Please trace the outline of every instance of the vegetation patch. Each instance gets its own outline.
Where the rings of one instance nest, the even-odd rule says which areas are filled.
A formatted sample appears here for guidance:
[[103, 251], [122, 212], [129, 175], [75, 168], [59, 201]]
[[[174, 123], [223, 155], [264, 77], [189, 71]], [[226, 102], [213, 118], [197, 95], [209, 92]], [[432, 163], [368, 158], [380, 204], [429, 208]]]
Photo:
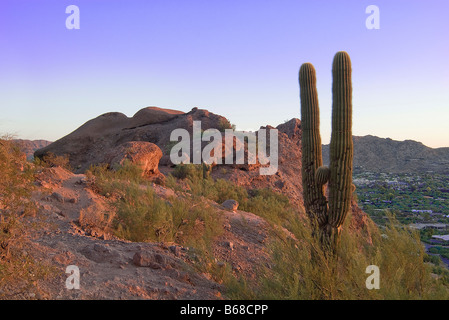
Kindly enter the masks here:
[[45, 294], [39, 282], [54, 276], [54, 271], [51, 267], [35, 260], [30, 254], [29, 230], [24, 217], [36, 215], [38, 207], [31, 199], [31, 193], [34, 189], [34, 181], [35, 169], [33, 165], [26, 161], [26, 157], [9, 137], [1, 137], [0, 142], [0, 299], [31, 299]]

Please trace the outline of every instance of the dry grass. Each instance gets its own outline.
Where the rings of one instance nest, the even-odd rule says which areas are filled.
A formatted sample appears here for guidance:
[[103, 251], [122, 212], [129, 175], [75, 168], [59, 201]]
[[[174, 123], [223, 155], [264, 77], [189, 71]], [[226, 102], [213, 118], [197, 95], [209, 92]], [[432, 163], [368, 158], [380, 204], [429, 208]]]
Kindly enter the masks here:
[[[97, 192], [109, 198], [111, 205], [116, 208], [116, 215], [110, 220], [115, 235], [133, 241], [164, 241], [169, 242], [173, 241], [187, 245], [197, 245], [201, 241], [208, 243], [221, 233], [220, 220], [209, 206], [200, 199], [189, 198], [189, 199], [175, 198], [163, 199], [156, 194], [151, 184], [142, 176], [139, 168], [126, 163], [121, 167], [113, 171], [101, 166], [92, 167], [87, 174], [92, 183], [92, 188]], [[104, 220], [99, 216], [100, 223]]]
[[[434, 279], [431, 274], [431, 268], [425, 261], [426, 254], [417, 234], [401, 227], [395, 219], [391, 218], [387, 229], [374, 235], [372, 245], [367, 244], [362, 237], [358, 237], [353, 231], [349, 231], [349, 216], [343, 229], [339, 248], [334, 255], [331, 249], [323, 245], [318, 234], [307, 221], [294, 225], [290, 225], [288, 229], [293, 232], [298, 241], [293, 241], [279, 236], [279, 240], [274, 243], [271, 248], [274, 264], [273, 269], [266, 269], [256, 284], [239, 283], [233, 282], [228, 289], [230, 297], [236, 299], [253, 299], [346, 300], [361, 300], [374, 299], [383, 300], [434, 299], [449, 299], [449, 288], [443, 280]], [[367, 275], [366, 268], [370, 265], [379, 266], [380, 276], [380, 289], [367, 290], [366, 283]]]

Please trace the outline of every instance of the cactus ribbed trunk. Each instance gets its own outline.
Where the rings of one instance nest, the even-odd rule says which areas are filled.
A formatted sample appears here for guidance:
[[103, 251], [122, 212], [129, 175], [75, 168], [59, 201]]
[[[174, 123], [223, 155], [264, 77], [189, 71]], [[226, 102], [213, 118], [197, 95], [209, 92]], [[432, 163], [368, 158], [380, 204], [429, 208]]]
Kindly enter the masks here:
[[323, 193], [323, 186], [317, 185], [315, 175], [317, 170], [322, 164], [322, 150], [321, 139], [319, 129], [320, 122], [319, 117], [319, 107], [317, 90], [316, 85], [316, 71], [311, 63], [306, 63], [301, 66], [299, 75], [301, 110], [302, 146], [302, 177], [304, 202], [306, 213], [312, 218], [316, 218], [319, 225], [322, 226], [326, 224], [327, 220], [327, 208], [326, 199]]
[[332, 130], [330, 146], [330, 168], [329, 191], [329, 206], [328, 235], [338, 234], [346, 216], [350, 208], [352, 193], [352, 173], [353, 151], [352, 128], [352, 97], [351, 62], [349, 56], [346, 52], [338, 52], [334, 58], [332, 71], [333, 75], [333, 84], [332, 91], [333, 95], [332, 116]]

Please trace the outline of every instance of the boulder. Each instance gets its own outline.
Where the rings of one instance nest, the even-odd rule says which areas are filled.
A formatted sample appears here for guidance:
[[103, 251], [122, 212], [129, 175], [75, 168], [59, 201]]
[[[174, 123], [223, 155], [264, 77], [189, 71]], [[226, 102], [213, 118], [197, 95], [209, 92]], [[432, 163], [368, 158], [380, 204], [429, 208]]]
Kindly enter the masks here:
[[164, 267], [165, 265], [165, 261], [164, 257], [159, 254], [154, 254], [143, 251], [140, 251], [135, 253], [133, 257], [133, 261], [134, 265], [141, 267], [149, 267], [153, 269], [160, 269]]
[[96, 244], [90, 244], [83, 248], [80, 252], [88, 259], [98, 263], [120, 263], [121, 259], [120, 255], [118, 251], [110, 248], [106, 245], [99, 244], [95, 243]]
[[224, 208], [234, 212], [236, 212], [238, 208], [239, 204], [236, 200], [230, 199], [228, 199], [222, 203], [222, 205]]
[[149, 175], [158, 173], [158, 165], [162, 155], [161, 149], [156, 145], [152, 143], [143, 141], [129, 141], [131, 142], [126, 142], [110, 150], [105, 157], [107, 163], [113, 168], [124, 164], [125, 160], [131, 163], [140, 166], [144, 175]]

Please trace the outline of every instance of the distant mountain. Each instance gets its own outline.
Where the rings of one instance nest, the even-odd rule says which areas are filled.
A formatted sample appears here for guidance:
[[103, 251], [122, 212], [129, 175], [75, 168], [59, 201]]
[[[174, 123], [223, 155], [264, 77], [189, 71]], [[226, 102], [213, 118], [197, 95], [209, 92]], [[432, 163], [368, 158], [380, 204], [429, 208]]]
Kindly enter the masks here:
[[38, 149], [45, 147], [52, 143], [51, 141], [43, 140], [32, 140], [14, 139], [14, 140], [19, 146], [22, 151], [26, 154], [27, 158], [31, 160], [34, 156], [34, 152]]
[[[449, 148], [431, 148], [413, 140], [397, 141], [387, 138], [385, 139], [369, 135], [364, 137], [356, 136], [353, 137], [354, 145], [354, 170], [356, 173], [366, 171], [374, 172], [397, 173], [423, 173], [427, 172], [444, 173], [449, 174]], [[329, 145], [323, 145], [323, 161], [327, 166], [329, 163]]]

